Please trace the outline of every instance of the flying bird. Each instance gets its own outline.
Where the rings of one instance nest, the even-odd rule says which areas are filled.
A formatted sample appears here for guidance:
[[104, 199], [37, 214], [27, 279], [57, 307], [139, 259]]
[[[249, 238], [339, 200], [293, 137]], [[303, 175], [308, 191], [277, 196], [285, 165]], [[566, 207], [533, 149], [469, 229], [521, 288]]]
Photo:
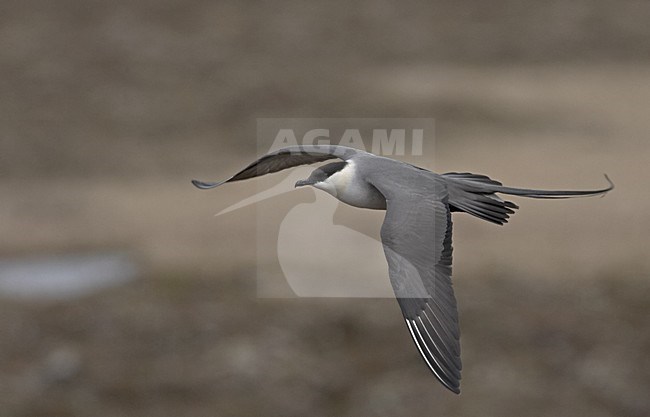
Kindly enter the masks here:
[[460, 393], [461, 368], [459, 318], [451, 280], [452, 264], [452, 212], [464, 212], [499, 225], [505, 224], [518, 205], [500, 198], [497, 194], [546, 199], [554, 199], [601, 195], [613, 189], [614, 185], [605, 174], [609, 186], [596, 190], [540, 190], [507, 187], [484, 175], [454, 172], [439, 174], [410, 164], [349, 147], [332, 145], [305, 145], [286, 147], [264, 155], [233, 176], [221, 182], [204, 182], [193, 180], [192, 184], [201, 189], [211, 189], [226, 183], [249, 179], [301, 165], [336, 159], [340, 160], [316, 168], [308, 178], [296, 182], [295, 187], [309, 185], [327, 192], [341, 201], [355, 207], [386, 211], [380, 235], [389, 270], [389, 278], [411, 337], [429, 369], [444, 386], [456, 394]]

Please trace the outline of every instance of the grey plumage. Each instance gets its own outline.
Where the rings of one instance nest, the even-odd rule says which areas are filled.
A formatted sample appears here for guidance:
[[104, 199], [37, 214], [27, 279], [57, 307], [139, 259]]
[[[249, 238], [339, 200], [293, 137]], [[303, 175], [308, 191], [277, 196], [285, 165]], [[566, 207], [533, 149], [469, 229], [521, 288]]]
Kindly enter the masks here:
[[290, 146], [265, 155], [225, 181], [209, 183], [193, 180], [194, 185], [202, 189], [213, 188], [228, 182], [244, 180], [304, 164], [310, 164], [338, 158], [344, 162], [331, 163], [316, 169], [307, 179], [299, 181], [295, 186], [312, 185], [353, 206], [387, 210], [381, 230], [381, 238], [389, 269], [389, 278], [413, 341], [429, 368], [444, 386], [456, 393], [460, 392], [461, 369], [459, 320], [451, 278], [452, 252], [452, 212], [465, 212], [487, 221], [503, 225], [519, 206], [499, 197], [496, 193], [535, 198], [552, 199], [599, 195], [614, 189], [608, 177], [608, 187], [598, 190], [554, 191], [506, 187], [486, 176], [467, 173], [453, 173], [439, 174], [402, 162], [346, 147], [330, 145], [317, 146]]

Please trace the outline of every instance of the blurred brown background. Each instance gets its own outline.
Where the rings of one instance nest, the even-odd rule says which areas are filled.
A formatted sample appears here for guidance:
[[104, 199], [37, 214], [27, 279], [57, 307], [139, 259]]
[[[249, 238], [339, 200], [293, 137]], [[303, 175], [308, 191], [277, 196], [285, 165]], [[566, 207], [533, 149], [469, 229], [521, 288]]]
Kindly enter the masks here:
[[[73, 254], [117, 253], [138, 271], [134, 280], [81, 297], [43, 298], [5, 294], [0, 297], [0, 416], [447, 416], [644, 416], [650, 414], [650, 330], [648, 326], [650, 198], [646, 181], [650, 154], [650, 3], [641, 1], [509, 1], [361, 2], [147, 1], [5, 1], [0, 4], [0, 274], [9, 262], [48, 264]], [[464, 372], [460, 397], [445, 390], [428, 371], [410, 341], [394, 299], [256, 299], [255, 206], [216, 219], [212, 214], [254, 193], [263, 179], [209, 193], [191, 188], [189, 178], [224, 178], [257, 156], [255, 122], [257, 117], [430, 117], [436, 119], [436, 142], [429, 169], [482, 172], [513, 186], [553, 188], [594, 188], [604, 185], [603, 171], [612, 177], [617, 188], [604, 198], [563, 201], [518, 200], [521, 209], [503, 229], [463, 215], [455, 216], [455, 288], [460, 307]], [[364, 215], [345, 210], [378, 230], [382, 217]], [[261, 202], [256, 209], [272, 208], [272, 202]]]

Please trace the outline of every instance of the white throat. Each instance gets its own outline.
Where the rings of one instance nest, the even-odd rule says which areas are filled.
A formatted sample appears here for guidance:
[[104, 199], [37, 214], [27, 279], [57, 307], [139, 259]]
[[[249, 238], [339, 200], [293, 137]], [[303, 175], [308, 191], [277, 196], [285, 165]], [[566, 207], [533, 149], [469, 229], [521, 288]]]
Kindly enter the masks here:
[[346, 166], [339, 171], [333, 174], [324, 181], [314, 184], [314, 187], [322, 190], [330, 194], [339, 200], [350, 205], [361, 208], [382, 209], [386, 209], [386, 201], [383, 195], [375, 188], [369, 184], [362, 178], [360, 178], [357, 167], [353, 160], [348, 160]]
[[350, 185], [354, 182], [356, 175], [355, 165], [353, 161], [349, 160], [344, 168], [328, 177], [326, 180], [314, 184], [314, 187], [325, 191], [340, 200], [344, 201], [342, 198], [350, 188]]

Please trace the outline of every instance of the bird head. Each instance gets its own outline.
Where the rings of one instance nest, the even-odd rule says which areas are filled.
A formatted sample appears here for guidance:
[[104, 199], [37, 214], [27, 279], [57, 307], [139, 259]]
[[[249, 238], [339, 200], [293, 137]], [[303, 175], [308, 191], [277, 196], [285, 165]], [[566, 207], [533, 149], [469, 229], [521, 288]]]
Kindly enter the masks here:
[[335, 190], [336, 185], [333, 179], [334, 174], [339, 173], [348, 164], [345, 162], [333, 162], [325, 165], [314, 170], [307, 179], [300, 180], [295, 183], [295, 187], [299, 187], [309, 185], [311, 185], [317, 188], [330, 192], [330, 188]]

